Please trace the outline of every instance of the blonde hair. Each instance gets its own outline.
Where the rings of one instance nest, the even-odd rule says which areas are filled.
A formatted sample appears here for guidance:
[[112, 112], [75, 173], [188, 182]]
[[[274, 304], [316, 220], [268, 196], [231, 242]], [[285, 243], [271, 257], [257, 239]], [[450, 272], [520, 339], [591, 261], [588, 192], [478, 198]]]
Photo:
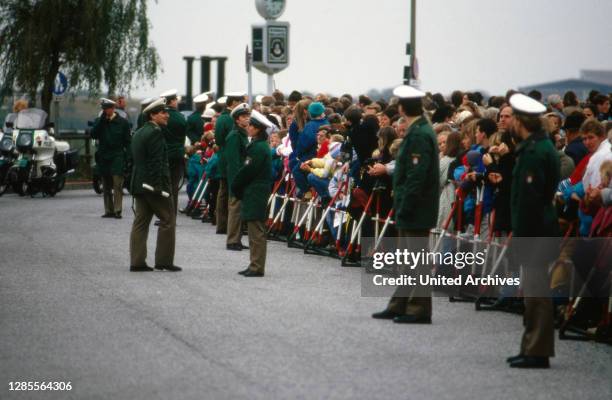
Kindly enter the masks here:
[[16, 113], [28, 108], [28, 104], [27, 100], [23, 99], [16, 100], [13, 106], [13, 112]]
[[342, 135], [340, 134], [332, 134], [330, 138], [330, 142], [340, 142], [340, 143], [344, 141], [344, 139]]
[[394, 160], [395, 159], [396, 159], [398, 155], [400, 147], [403, 141], [402, 137], [394, 140], [393, 141], [390, 146], [389, 151]]
[[298, 102], [295, 107], [294, 112], [294, 119], [296, 122], [299, 131], [302, 131], [307, 121], [306, 120], [305, 112], [307, 111], [308, 107], [313, 101], [308, 99], [303, 99]]
[[612, 181], [612, 160], [606, 160], [601, 164], [600, 168], [601, 182], [604, 183], [604, 186], [609, 186]]

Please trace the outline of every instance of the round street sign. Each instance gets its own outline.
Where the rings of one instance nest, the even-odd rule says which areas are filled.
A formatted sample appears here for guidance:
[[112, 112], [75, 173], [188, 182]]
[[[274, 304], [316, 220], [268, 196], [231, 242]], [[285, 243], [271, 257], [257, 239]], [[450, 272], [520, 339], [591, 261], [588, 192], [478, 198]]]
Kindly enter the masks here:
[[66, 91], [68, 87], [68, 82], [67, 78], [62, 72], [58, 72], [57, 76], [56, 76], [54, 85], [53, 90], [53, 94], [57, 96], [59, 96], [63, 95]]

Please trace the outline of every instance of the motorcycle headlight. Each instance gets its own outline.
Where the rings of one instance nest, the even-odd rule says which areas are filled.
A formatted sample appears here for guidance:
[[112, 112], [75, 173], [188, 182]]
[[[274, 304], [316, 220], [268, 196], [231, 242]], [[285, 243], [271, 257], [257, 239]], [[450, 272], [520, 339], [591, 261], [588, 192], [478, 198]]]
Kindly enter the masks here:
[[20, 134], [17, 139], [17, 146], [20, 147], [31, 147], [33, 144], [33, 138], [31, 134]]
[[9, 137], [4, 137], [0, 142], [0, 151], [3, 152], [7, 152], [11, 151], [12, 147], [12, 139]]

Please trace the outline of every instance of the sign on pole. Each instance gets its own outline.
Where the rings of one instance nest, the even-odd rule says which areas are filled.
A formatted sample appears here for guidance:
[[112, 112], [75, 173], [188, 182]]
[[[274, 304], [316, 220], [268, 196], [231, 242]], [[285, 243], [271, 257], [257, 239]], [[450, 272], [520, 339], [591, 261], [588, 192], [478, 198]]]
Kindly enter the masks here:
[[271, 74], [281, 71], [288, 67], [289, 63], [289, 32], [290, 24], [287, 22], [271, 21], [266, 21], [265, 24], [252, 26], [253, 65], [253, 66], [264, 73]]
[[58, 72], [56, 76], [53, 88], [53, 94], [57, 97], [64, 95], [68, 87], [68, 82], [67, 78], [62, 72]]

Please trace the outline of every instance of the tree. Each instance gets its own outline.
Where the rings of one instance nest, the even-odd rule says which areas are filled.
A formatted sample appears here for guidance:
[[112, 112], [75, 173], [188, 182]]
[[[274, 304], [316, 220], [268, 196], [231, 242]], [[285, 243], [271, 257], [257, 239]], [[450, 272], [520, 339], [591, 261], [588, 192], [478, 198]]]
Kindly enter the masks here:
[[129, 91], [136, 80], [154, 81], [160, 62], [156, 49], [149, 42], [149, 25], [146, 0], [0, 0], [0, 100], [16, 87], [35, 99], [36, 93], [41, 92], [41, 107], [49, 113], [55, 77], [60, 70], [69, 77], [69, 85], [76, 90], [85, 89], [92, 95], [98, 94], [103, 83], [107, 86], [109, 94], [118, 91]]

